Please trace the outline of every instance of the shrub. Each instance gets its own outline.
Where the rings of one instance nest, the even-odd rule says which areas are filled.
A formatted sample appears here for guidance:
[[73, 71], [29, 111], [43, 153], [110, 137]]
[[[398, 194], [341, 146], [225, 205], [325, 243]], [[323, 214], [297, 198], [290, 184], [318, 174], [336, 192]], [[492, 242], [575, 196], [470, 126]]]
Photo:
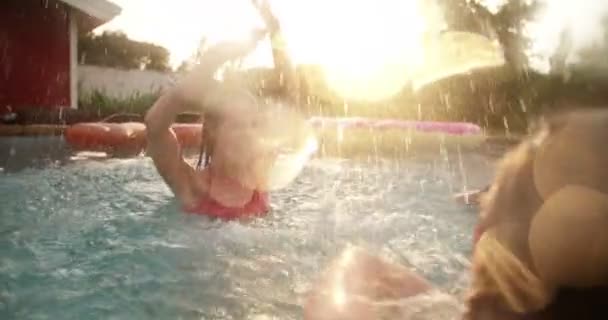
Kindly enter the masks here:
[[132, 113], [142, 115], [147, 111], [158, 98], [160, 95], [160, 91], [152, 93], [141, 93], [137, 92], [127, 97], [121, 98], [109, 96], [103, 90], [94, 90], [86, 94], [81, 94], [79, 98], [79, 110], [83, 112], [96, 114], [100, 117], [105, 117], [119, 113]]

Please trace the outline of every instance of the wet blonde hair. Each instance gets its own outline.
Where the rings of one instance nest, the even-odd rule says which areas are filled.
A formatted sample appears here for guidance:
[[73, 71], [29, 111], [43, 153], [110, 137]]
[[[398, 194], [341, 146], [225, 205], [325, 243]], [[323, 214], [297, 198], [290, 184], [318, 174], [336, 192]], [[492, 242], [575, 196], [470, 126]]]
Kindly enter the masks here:
[[[608, 228], [608, 192], [608, 155], [603, 142], [608, 135], [608, 111], [581, 111], [573, 113], [559, 115], [548, 120], [537, 133], [505, 156], [500, 164], [494, 184], [487, 196], [482, 199], [481, 222], [486, 229], [476, 246], [473, 261], [473, 279], [468, 299], [469, 311], [467, 318], [482, 319], [488, 314], [501, 314], [495, 310], [507, 311], [520, 316], [540, 311], [560, 309], [553, 300], [568, 288], [587, 288], [608, 285], [608, 236], [605, 232]], [[560, 318], [554, 310], [548, 318]], [[561, 299], [560, 304], [570, 303]]]

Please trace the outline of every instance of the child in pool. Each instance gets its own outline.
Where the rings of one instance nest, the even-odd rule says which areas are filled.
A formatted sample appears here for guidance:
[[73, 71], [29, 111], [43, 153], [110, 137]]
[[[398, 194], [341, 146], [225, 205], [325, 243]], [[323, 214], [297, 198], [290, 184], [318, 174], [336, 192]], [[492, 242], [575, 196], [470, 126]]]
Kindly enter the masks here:
[[[227, 81], [221, 82], [214, 79], [214, 74], [219, 67], [227, 61], [241, 57], [253, 49], [265, 33], [257, 30], [247, 42], [239, 43], [222, 43], [208, 50], [201, 63], [176, 86], [166, 91], [156, 102], [147, 113], [145, 118], [147, 137], [147, 153], [151, 156], [158, 171], [187, 212], [203, 214], [219, 218], [230, 219], [246, 216], [264, 215], [269, 209], [269, 202], [267, 193], [269, 169], [275, 158], [275, 151], [264, 145], [258, 135], [277, 120], [274, 116], [259, 110], [256, 99], [241, 87]], [[200, 171], [188, 164], [182, 155], [181, 149], [171, 127], [178, 114], [195, 110], [202, 111], [205, 115], [203, 140], [206, 147], [204, 169]]]
[[[492, 187], [481, 200], [481, 210], [472, 263], [472, 280], [463, 310], [459, 311], [450, 299], [423, 299], [422, 296], [432, 296], [432, 286], [413, 271], [361, 251], [349, 250], [333, 263], [313, 289], [304, 308], [305, 319], [379, 319], [387, 316], [392, 319], [446, 319], [495, 320], [520, 319], [549, 320], [574, 319], [608, 319], [608, 313], [605, 300], [608, 288], [608, 200], [608, 151], [605, 147], [605, 139], [608, 135], [608, 111], [581, 111], [555, 117], [536, 135], [525, 141], [503, 158]], [[452, 314], [437, 313], [448, 309]]]

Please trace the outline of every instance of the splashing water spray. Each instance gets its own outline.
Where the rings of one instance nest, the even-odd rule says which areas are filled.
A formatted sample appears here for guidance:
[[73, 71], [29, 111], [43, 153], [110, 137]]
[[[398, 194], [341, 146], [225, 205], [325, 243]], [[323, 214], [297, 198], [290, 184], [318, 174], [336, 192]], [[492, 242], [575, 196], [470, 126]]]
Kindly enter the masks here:
[[[221, 75], [217, 80], [223, 83], [220, 87], [215, 88], [213, 103], [218, 103], [226, 105], [237, 105], [241, 103], [254, 107], [247, 109], [246, 119], [250, 122], [243, 131], [243, 138], [255, 145], [257, 156], [269, 161], [264, 172], [266, 189], [273, 190], [284, 188], [297, 177], [310, 158], [318, 149], [317, 138], [309, 122], [291, 106], [275, 103], [263, 103], [248, 90], [250, 87], [240, 58], [227, 63], [220, 69]], [[273, 37], [280, 29], [278, 22], [270, 11], [269, 4], [265, 1], [252, 0], [252, 4], [260, 13], [267, 25], [265, 33]], [[197, 166], [207, 166], [210, 160], [209, 154], [213, 152], [214, 144], [214, 139], [202, 140], [201, 151]], [[203, 137], [208, 136], [221, 119], [223, 115], [209, 114], [205, 116], [206, 122], [203, 126]], [[205, 53], [201, 50], [198, 55], [203, 57]]]

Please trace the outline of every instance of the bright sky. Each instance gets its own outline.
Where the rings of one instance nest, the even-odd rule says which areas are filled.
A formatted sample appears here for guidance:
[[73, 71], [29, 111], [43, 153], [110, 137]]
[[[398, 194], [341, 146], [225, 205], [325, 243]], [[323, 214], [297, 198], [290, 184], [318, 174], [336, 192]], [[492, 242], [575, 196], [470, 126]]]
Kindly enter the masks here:
[[[419, 62], [422, 53], [421, 38], [426, 26], [417, 1], [409, 0], [313, 0], [299, 1], [271, 0], [272, 9], [281, 21], [283, 33], [287, 40], [292, 59], [297, 63], [313, 63], [323, 65], [332, 82], [351, 88], [354, 92], [363, 87], [382, 96], [401, 87], [407, 80], [406, 68]], [[175, 0], [170, 2], [162, 0], [112, 0], [123, 8], [122, 14], [96, 31], [122, 30], [132, 39], [157, 43], [169, 49], [171, 53], [171, 64], [174, 68], [194, 53], [202, 37], [206, 37], [212, 43], [220, 40], [241, 38], [248, 35], [251, 29], [263, 25], [250, 0]], [[265, 43], [250, 59], [251, 64], [268, 64], [272, 62], [269, 44]], [[371, 81], [376, 87], [365, 87], [371, 78], [381, 79], [386, 78], [392, 81]], [[382, 66], [371, 64], [382, 61]]]
[[[538, 22], [531, 29], [534, 41], [533, 47], [534, 51], [544, 56], [548, 56], [556, 49], [560, 35], [560, 31], [564, 28], [569, 28], [572, 34], [574, 50], [582, 48], [602, 39], [604, 30], [601, 24], [601, 19], [608, 14], [608, 1], [602, 0], [549, 0], [549, 5], [542, 14]], [[540, 61], [539, 69], [548, 68], [547, 61]]]
[[257, 24], [261, 25], [260, 19], [252, 9], [248, 0], [174, 0], [170, 1], [162, 0], [110, 0], [122, 7], [122, 13], [111, 21], [95, 31], [114, 30], [122, 30], [132, 39], [155, 43], [169, 49], [171, 55], [170, 60], [172, 66], [176, 67], [195, 52], [202, 37], [209, 37], [212, 42], [214, 38], [237, 37], [242, 36], [249, 26]]
[[[122, 14], [96, 30], [100, 32], [104, 30], [122, 30], [132, 39], [157, 43], [169, 49], [171, 53], [171, 65], [176, 66], [191, 55], [196, 49], [201, 38], [206, 36], [212, 43], [221, 39], [238, 39], [248, 34], [252, 27], [262, 26], [261, 21], [250, 0], [176, 0], [169, 2], [165, 0], [111, 0], [122, 7]], [[361, 48], [382, 45], [383, 40], [376, 36], [379, 31], [393, 39], [401, 36], [406, 32], [397, 32], [399, 27], [415, 28], [418, 34], [421, 30], [421, 17], [417, 16], [416, 2], [408, 0], [404, 1], [396, 0], [360, 1], [339, 0], [271, 1], [273, 9], [280, 18], [295, 60], [305, 62], [318, 59], [323, 53], [315, 50], [321, 46], [337, 42], [352, 42], [363, 37], [369, 42], [376, 41], [367, 45], [362, 45]], [[368, 24], [363, 27], [363, 20]], [[400, 18], [406, 21], [399, 23]], [[404, 43], [408, 41], [392, 41]]]
[[[425, 56], [423, 45], [423, 33], [431, 28], [439, 28], [439, 15], [436, 8], [419, 6], [430, 1], [396, 0], [270, 0], [273, 10], [281, 21], [293, 60], [297, 63], [316, 63], [324, 66], [328, 74], [338, 78], [334, 82], [344, 83], [348, 80], [375, 77], [382, 78], [393, 77], [393, 87], [402, 85], [409, 70], [422, 63]], [[220, 40], [243, 38], [252, 28], [263, 24], [249, 0], [111, 0], [122, 7], [122, 14], [96, 31], [123, 30], [131, 39], [156, 43], [169, 49], [171, 66], [176, 67], [195, 52], [202, 37], [206, 37], [212, 43]], [[560, 28], [569, 27], [573, 32], [575, 46], [580, 47], [588, 44], [602, 35], [599, 26], [601, 16], [608, 13], [608, 1], [596, 0], [549, 0], [549, 6], [531, 30], [534, 40], [534, 50], [546, 56], [556, 48]], [[253, 54], [248, 62], [258, 65], [271, 63], [270, 50], [267, 43]], [[372, 82], [381, 87], [386, 87], [387, 81]], [[384, 61], [383, 66], [371, 65], [371, 61]], [[352, 88], [364, 85], [360, 82], [347, 84]], [[546, 67], [546, 61], [540, 60], [539, 68]], [[502, 0], [486, 0], [490, 2], [499, 2]]]

